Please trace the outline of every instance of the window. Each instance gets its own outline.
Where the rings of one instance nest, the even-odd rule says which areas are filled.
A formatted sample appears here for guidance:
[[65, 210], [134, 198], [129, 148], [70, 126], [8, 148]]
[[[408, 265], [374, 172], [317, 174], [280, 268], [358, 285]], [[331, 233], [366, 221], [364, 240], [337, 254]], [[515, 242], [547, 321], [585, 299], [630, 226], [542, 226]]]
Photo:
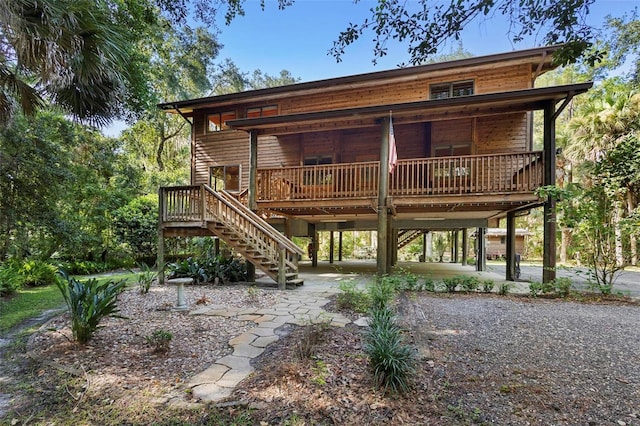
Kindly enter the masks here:
[[438, 84], [434, 84], [430, 86], [430, 99], [444, 99], [453, 97], [457, 97], [471, 95], [474, 93], [474, 81], [462, 81], [460, 82], [455, 82]]
[[471, 155], [471, 147], [470, 143], [462, 143], [460, 144], [440, 145], [434, 146], [434, 157], [458, 156]]
[[269, 106], [264, 106], [248, 108], [246, 116], [248, 118], [256, 118], [261, 117], [274, 116], [278, 114], [278, 105], [267, 105]]
[[210, 185], [215, 191], [225, 190], [233, 192], [240, 192], [241, 165], [230, 165], [228, 166], [216, 166], [210, 167]]
[[220, 131], [229, 129], [228, 128], [225, 123], [225, 122], [236, 118], [236, 113], [233, 111], [228, 111], [226, 112], [207, 114], [207, 133]]
[[[326, 169], [320, 169], [314, 168], [310, 170], [305, 168], [303, 179], [304, 185], [323, 185], [330, 184], [332, 180], [331, 174], [327, 173]], [[310, 156], [304, 157], [304, 166], [311, 166], [332, 164], [333, 158], [331, 155], [320, 155], [316, 156]]]

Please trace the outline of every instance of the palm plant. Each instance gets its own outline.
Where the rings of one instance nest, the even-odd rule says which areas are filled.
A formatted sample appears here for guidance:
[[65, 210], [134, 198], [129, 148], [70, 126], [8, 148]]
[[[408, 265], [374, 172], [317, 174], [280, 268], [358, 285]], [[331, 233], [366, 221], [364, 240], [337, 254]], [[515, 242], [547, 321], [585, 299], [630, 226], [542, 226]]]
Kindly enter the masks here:
[[30, 115], [50, 101], [77, 118], [95, 124], [103, 124], [109, 121], [118, 110], [117, 106], [124, 101], [125, 83], [130, 79], [128, 43], [106, 4], [87, 0], [68, 1], [64, 0], [0, 0], [0, 117], [7, 121], [17, 110]]
[[56, 282], [66, 302], [71, 319], [71, 326], [74, 339], [83, 345], [89, 341], [97, 329], [102, 318], [109, 316], [121, 318], [117, 304], [117, 296], [123, 291], [126, 284], [126, 280], [98, 282], [95, 277], [85, 282], [81, 282], [61, 271], [60, 274], [62, 278]]

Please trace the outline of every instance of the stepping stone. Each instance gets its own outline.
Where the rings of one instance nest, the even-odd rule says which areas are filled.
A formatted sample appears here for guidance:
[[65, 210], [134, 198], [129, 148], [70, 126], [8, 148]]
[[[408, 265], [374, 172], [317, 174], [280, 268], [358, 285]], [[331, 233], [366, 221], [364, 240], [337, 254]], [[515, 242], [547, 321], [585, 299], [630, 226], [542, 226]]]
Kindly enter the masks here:
[[279, 340], [279, 336], [275, 335], [273, 336], [259, 337], [254, 341], [250, 344], [253, 346], [260, 348], [265, 348], [270, 344], [275, 342]]
[[250, 358], [254, 358], [258, 356], [264, 352], [264, 348], [253, 346], [249, 344], [238, 344], [234, 348], [233, 356]]
[[232, 392], [234, 388], [228, 387], [222, 387], [215, 384], [203, 384], [192, 389], [192, 394], [194, 398], [200, 399], [207, 402], [216, 401], [228, 397]]
[[191, 388], [197, 386], [204, 384], [210, 384], [215, 383], [223, 377], [230, 369], [228, 366], [219, 364], [212, 364], [209, 368], [191, 378], [187, 386]]
[[246, 332], [232, 339], [228, 342], [230, 346], [236, 346], [242, 344], [250, 344], [255, 340], [259, 337], [258, 336], [254, 334]]
[[250, 372], [234, 370], [230, 370], [228, 373], [223, 376], [223, 378], [216, 383], [219, 387], [229, 388], [233, 389], [239, 383], [247, 377], [252, 371]]
[[240, 357], [232, 355], [228, 355], [216, 361], [216, 364], [220, 364], [228, 367], [235, 370], [246, 371], [250, 372], [254, 370], [250, 363], [250, 359], [246, 357]]

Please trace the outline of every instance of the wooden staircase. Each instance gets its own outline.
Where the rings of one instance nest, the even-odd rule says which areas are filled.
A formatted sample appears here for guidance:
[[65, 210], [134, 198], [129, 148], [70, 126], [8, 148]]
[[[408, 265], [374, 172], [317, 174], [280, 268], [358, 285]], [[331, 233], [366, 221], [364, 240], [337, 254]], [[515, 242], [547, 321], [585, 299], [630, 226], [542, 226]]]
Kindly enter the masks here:
[[284, 289], [288, 286], [298, 286], [304, 283], [298, 276], [298, 258], [305, 253], [290, 240], [267, 222], [225, 191], [215, 191], [206, 185], [196, 187], [162, 188], [162, 197], [163, 227], [183, 226], [187, 223], [194, 223], [223, 240], [250, 262], [278, 283], [279, 288]]
[[405, 247], [417, 238], [422, 235], [428, 231], [420, 230], [403, 230], [398, 233], [398, 249]]

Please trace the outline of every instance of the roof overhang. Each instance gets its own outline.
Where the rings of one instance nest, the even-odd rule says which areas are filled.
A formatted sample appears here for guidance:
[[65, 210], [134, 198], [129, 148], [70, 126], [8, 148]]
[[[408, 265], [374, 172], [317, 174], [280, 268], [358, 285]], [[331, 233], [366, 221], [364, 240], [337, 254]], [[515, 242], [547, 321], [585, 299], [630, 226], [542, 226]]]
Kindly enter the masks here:
[[255, 118], [249, 118], [232, 120], [225, 122], [231, 129], [250, 131], [256, 131], [260, 134], [278, 134], [301, 133], [313, 131], [372, 126], [392, 111], [395, 124], [404, 123], [434, 121], [539, 110], [544, 108], [549, 102], [565, 101], [588, 90], [593, 86], [593, 81], [576, 84], [528, 89], [505, 92], [481, 94], [437, 100], [429, 100], [414, 102], [322, 111]]
[[494, 66], [504, 66], [515, 64], [529, 63], [532, 67], [532, 80], [541, 74], [555, 67], [552, 59], [553, 55], [563, 45], [555, 45], [462, 59], [367, 73], [274, 87], [180, 101], [162, 103], [157, 106], [161, 109], [170, 112], [188, 115], [199, 109], [216, 108], [248, 102], [262, 102], [271, 101], [288, 97], [342, 90], [346, 88], [373, 86], [414, 79], [420, 75], [434, 76], [451, 73], [455, 69], [463, 68], [468, 71]]

